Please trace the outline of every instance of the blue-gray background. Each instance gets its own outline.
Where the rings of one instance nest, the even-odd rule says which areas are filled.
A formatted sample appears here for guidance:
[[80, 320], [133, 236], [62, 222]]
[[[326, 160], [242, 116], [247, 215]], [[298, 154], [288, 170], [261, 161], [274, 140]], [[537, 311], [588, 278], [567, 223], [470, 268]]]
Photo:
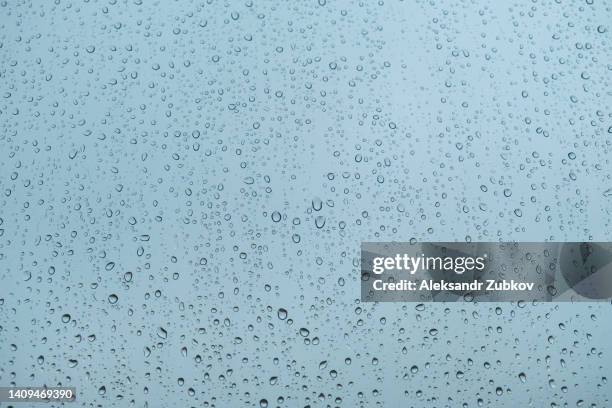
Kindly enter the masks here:
[[612, 176], [612, 5], [606, 1], [250, 1], [1, 0], [0, 17], [0, 385], [71, 385], [79, 390], [77, 406], [124, 407], [375, 407], [611, 407], [610, 304], [360, 304], [358, 255], [361, 241], [611, 240]]

